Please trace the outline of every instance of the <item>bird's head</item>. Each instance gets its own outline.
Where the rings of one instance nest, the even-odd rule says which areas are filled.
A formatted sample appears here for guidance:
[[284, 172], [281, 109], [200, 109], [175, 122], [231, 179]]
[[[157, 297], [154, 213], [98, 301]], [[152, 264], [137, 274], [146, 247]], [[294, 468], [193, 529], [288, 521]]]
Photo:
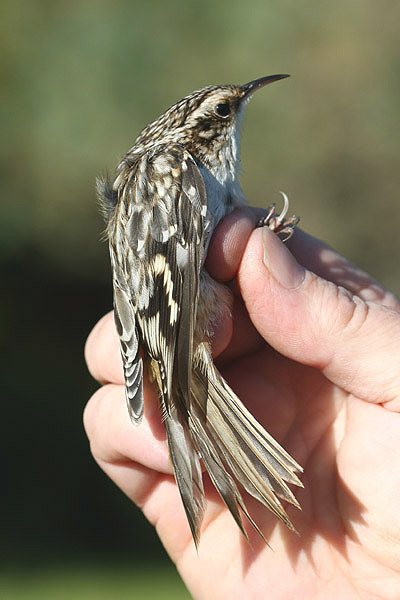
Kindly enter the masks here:
[[242, 85], [232, 85], [210, 86], [197, 90], [179, 101], [162, 114], [159, 118], [144, 129], [135, 142], [135, 146], [145, 146], [149, 144], [169, 142], [180, 143], [186, 147], [192, 154], [200, 160], [206, 155], [216, 156], [232, 138], [238, 138], [245, 106], [254, 92], [268, 84], [289, 76], [285, 74], [280, 74], [263, 77]]

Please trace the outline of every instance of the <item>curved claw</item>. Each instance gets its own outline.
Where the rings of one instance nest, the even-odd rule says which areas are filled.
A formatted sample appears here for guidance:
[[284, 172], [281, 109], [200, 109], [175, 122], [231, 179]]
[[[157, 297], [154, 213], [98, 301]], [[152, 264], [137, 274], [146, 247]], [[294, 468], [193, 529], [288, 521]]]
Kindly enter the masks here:
[[276, 203], [272, 204], [269, 208], [266, 216], [259, 220], [256, 227], [268, 226], [273, 231], [278, 234], [286, 234], [282, 241], [287, 241], [293, 234], [294, 230], [300, 219], [296, 215], [289, 218], [286, 218], [289, 206], [288, 196], [283, 191], [279, 191], [283, 198], [284, 203], [282, 211], [278, 214], [276, 212]]
[[282, 223], [287, 213], [289, 206], [289, 202], [287, 194], [282, 191], [278, 192], [282, 195], [284, 201], [284, 205], [282, 210], [280, 214], [277, 217], [277, 221], [278, 219], [279, 223]]

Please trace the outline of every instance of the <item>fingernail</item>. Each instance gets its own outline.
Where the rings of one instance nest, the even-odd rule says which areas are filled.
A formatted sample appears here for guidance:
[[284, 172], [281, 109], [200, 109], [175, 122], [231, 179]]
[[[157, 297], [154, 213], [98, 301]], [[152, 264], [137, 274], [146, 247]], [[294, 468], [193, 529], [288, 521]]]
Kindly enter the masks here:
[[264, 250], [264, 264], [270, 273], [284, 288], [291, 289], [297, 288], [303, 282], [305, 275], [305, 270], [295, 259], [291, 253], [282, 241], [265, 225], [262, 229], [262, 235]]

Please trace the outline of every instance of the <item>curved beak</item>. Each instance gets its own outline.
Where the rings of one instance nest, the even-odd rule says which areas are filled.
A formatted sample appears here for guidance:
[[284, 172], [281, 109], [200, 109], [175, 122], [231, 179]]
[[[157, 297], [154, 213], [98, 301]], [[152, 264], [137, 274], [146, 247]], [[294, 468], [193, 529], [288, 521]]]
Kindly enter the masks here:
[[242, 86], [243, 94], [242, 100], [248, 98], [253, 92], [270, 83], [289, 77], [291, 75], [285, 74], [277, 74], [273, 75], [267, 76], [257, 79], [245, 84]]

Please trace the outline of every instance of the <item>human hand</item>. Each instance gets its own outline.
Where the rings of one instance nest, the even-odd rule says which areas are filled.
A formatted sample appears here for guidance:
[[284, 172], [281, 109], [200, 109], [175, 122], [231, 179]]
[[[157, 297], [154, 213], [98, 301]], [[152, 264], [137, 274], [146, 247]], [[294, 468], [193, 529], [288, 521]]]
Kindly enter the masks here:
[[291, 250], [303, 267], [299, 266], [284, 245], [267, 228], [254, 230], [255, 212], [235, 212], [222, 222], [213, 236], [206, 265], [213, 277], [228, 282], [235, 293], [231, 319], [228, 314], [216, 332], [213, 347], [217, 365], [234, 390], [261, 423], [304, 468], [304, 490], [295, 490], [303, 512], [288, 506], [288, 514], [301, 536], [289, 532], [255, 499], [246, 497], [247, 508], [269, 541], [272, 551], [249, 529], [249, 546], [205, 475], [208, 503], [197, 554], [169, 464], [164, 432], [158, 409], [158, 402], [150, 385], [145, 382], [146, 407], [144, 421], [136, 429], [130, 422], [126, 407], [118, 342], [111, 315], [104, 317], [90, 334], [85, 352], [92, 375], [104, 384], [90, 400], [85, 411], [85, 424], [94, 457], [102, 468], [141, 509], [155, 528], [193, 596], [198, 599], [237, 598], [305, 599], [322, 598], [400, 598], [400, 462], [397, 449], [400, 436], [400, 306], [394, 296], [328, 247], [298, 230], [290, 242]]

